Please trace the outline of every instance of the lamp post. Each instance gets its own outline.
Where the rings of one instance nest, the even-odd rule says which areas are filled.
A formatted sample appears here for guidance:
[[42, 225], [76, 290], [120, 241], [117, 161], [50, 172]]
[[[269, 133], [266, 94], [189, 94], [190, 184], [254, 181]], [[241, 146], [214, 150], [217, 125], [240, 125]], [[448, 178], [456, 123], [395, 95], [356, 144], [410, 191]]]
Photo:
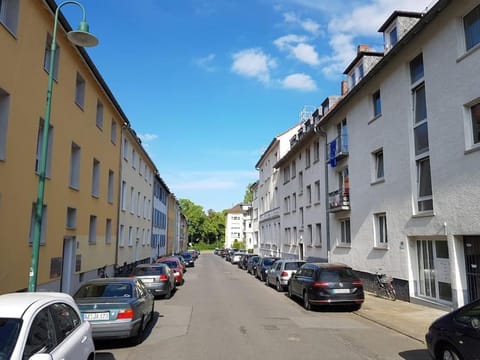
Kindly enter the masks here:
[[36, 291], [37, 285], [38, 266], [40, 243], [42, 219], [43, 219], [43, 206], [45, 182], [47, 158], [50, 117], [51, 113], [51, 103], [53, 86], [56, 45], [56, 36], [59, 12], [64, 5], [73, 4], [81, 8], [83, 17], [78, 30], [68, 32], [67, 37], [75, 46], [89, 47], [98, 45], [98, 39], [89, 32], [89, 27], [86, 21], [86, 16], [84, 7], [78, 1], [66, 1], [57, 6], [54, 19], [54, 25], [50, 50], [48, 82], [44, 123], [43, 125], [42, 140], [40, 152], [40, 161], [38, 171], [39, 177], [33, 235], [32, 246], [31, 267], [30, 265], [28, 290], [32, 292]]

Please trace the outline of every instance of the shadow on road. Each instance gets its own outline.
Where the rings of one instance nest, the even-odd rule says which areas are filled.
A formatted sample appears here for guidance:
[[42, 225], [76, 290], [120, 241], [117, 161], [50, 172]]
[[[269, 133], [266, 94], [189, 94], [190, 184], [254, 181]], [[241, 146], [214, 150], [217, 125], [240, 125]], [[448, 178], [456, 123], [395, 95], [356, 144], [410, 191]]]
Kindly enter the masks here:
[[420, 349], [418, 350], [413, 350], [402, 352], [399, 353], [399, 356], [406, 360], [422, 360], [429, 359], [431, 358], [427, 350], [425, 349]]
[[[310, 311], [315, 312], [325, 313], [352, 312], [358, 310], [352, 305], [312, 305], [312, 307]], [[296, 297], [290, 298], [286, 292], [285, 296], [292, 301], [296, 303], [301, 307], [303, 308], [303, 304], [302, 302], [303, 300]]]
[[[115, 359], [113, 354], [107, 352], [103, 353], [97, 351], [102, 350], [116, 348], [123, 348], [134, 347], [135, 345], [128, 341], [125, 341], [125, 339], [120, 339], [116, 340], [95, 340], [96, 359], [103, 359], [108, 360]], [[153, 329], [157, 323], [159, 318], [164, 317], [155, 310], [152, 320], [148, 323], [143, 336], [142, 342], [149, 337]]]

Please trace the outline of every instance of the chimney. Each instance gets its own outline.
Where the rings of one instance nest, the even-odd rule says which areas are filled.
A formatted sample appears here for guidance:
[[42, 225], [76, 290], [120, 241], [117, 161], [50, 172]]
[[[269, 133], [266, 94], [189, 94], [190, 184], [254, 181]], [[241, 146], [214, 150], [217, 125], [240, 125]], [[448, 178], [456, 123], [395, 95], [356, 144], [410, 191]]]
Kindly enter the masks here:
[[357, 48], [357, 54], [362, 53], [360, 52], [365, 52], [369, 50], [370, 50], [370, 49], [369, 45], [358, 45]]
[[343, 96], [347, 94], [348, 90], [348, 82], [346, 80], [342, 80], [341, 83], [341, 95]]

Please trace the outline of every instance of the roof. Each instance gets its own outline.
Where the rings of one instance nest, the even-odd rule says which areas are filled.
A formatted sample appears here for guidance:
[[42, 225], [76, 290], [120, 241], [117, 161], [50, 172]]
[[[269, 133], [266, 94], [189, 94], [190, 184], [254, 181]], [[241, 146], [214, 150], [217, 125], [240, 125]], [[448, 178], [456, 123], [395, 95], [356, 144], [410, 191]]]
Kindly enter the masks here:
[[298, 126], [298, 124], [294, 126], [279, 134], [274, 138], [272, 140], [267, 148], [263, 153], [258, 161], [255, 166], [255, 169], [259, 170], [260, 163], [264, 160], [266, 156], [273, 147], [276, 144], [280, 141], [280, 137], [288, 132]]
[[348, 74], [352, 68], [356, 65], [361, 58], [365, 56], [372, 56], [381, 57], [385, 54], [383, 52], [367, 51], [359, 51], [357, 54], [357, 56], [355, 58], [345, 70], [343, 73], [344, 74]]
[[11, 293], [0, 295], [0, 317], [21, 318], [27, 309], [33, 305], [39, 306], [42, 304], [50, 302], [55, 299], [70, 303], [74, 302], [73, 301], [72, 297], [68, 294], [56, 292], [22, 292], [20, 293]]
[[395, 19], [398, 17], [404, 17], [421, 18], [423, 14], [424, 13], [405, 11], [394, 11], [378, 30], [378, 32], [384, 32], [393, 21]]

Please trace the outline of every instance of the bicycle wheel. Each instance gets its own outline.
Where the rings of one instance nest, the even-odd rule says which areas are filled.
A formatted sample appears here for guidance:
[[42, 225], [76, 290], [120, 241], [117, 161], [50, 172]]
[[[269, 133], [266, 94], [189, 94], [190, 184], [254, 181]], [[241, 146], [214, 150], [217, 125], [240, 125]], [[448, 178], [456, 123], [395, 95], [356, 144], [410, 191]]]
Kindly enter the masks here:
[[396, 299], [396, 292], [392, 285], [390, 284], [388, 285], [387, 285], [385, 289], [386, 291], [387, 296], [390, 300], [395, 301]]

